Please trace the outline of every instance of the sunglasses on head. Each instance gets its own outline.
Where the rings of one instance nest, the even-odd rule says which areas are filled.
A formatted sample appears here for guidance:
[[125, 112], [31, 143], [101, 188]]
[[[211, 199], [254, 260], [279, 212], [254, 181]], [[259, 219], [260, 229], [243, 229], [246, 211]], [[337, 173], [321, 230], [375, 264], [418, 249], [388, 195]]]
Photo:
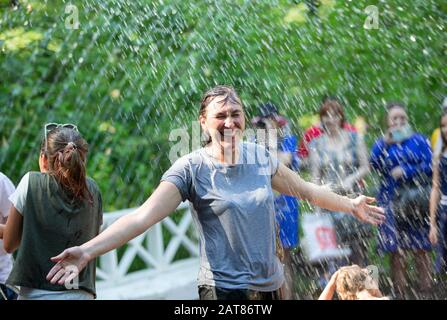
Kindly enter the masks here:
[[47, 135], [52, 131], [59, 128], [66, 128], [78, 131], [78, 129], [76, 125], [67, 123], [67, 124], [50, 123], [46, 123], [44, 127], [45, 146], [45, 153], [47, 150]]

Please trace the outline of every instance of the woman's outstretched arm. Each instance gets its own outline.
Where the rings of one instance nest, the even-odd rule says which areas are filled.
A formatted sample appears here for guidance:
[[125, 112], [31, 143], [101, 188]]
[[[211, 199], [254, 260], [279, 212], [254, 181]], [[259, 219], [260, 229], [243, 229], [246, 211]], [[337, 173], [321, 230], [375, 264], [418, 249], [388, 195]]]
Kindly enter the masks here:
[[369, 204], [376, 200], [370, 197], [360, 196], [354, 199], [338, 195], [324, 187], [305, 181], [296, 173], [279, 163], [279, 167], [272, 179], [272, 187], [278, 192], [306, 200], [315, 205], [333, 211], [338, 211], [350, 213], [357, 217], [359, 220], [373, 224], [379, 224], [383, 222], [385, 218], [383, 209]]
[[133, 239], [176, 210], [182, 199], [179, 191], [175, 185], [169, 182], [163, 181], [146, 201], [145, 203], [132, 213], [122, 217], [115, 222], [103, 232], [91, 240], [78, 247], [73, 247], [65, 250], [59, 255], [52, 258], [52, 261], [58, 263], [48, 272], [47, 279], [52, 283], [57, 283], [61, 285], [74, 279], [90, 260], [122, 245]]
[[430, 226], [429, 237], [430, 241], [433, 245], [437, 244], [438, 240], [437, 224], [436, 219], [438, 208], [439, 202], [441, 197], [440, 186], [439, 158], [439, 155], [436, 155], [433, 161], [433, 176], [432, 189], [430, 199]]
[[339, 271], [336, 271], [331, 277], [328, 283], [319, 297], [318, 300], [332, 300], [335, 292], [336, 292], [336, 282]]

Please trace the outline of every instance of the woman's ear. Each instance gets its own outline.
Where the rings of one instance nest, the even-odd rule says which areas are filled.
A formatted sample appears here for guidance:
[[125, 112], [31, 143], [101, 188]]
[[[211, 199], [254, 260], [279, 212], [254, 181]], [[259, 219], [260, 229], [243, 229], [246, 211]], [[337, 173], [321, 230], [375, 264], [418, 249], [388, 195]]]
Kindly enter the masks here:
[[199, 121], [202, 131], [205, 132], [207, 131], [206, 121], [206, 117], [202, 115], [199, 116]]
[[205, 125], [206, 119], [206, 118], [205, 116], [201, 114], [200, 116], [199, 114], [199, 122], [202, 127], [202, 130]]
[[200, 115], [199, 117], [199, 121], [201, 128], [201, 136], [200, 138], [203, 144], [204, 141], [206, 145], [210, 140], [210, 135], [208, 129], [206, 125], [206, 118], [204, 115]]
[[48, 159], [44, 152], [40, 152], [39, 161], [39, 167], [41, 172], [43, 173], [48, 171]]

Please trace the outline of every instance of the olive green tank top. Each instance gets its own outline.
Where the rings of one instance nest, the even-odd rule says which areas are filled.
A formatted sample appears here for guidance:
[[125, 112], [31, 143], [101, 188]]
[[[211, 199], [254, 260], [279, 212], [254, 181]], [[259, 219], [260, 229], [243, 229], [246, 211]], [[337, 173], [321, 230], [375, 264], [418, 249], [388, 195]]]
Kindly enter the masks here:
[[[46, 275], [54, 265], [50, 258], [59, 254], [67, 248], [81, 245], [98, 235], [102, 221], [102, 201], [100, 191], [94, 180], [87, 178], [88, 188], [93, 197], [93, 204], [86, 200], [81, 201], [71, 199], [70, 195], [63, 189], [53, 176], [46, 173], [30, 172], [27, 192], [24, 192], [23, 207], [17, 209], [23, 216], [23, 229], [21, 241], [12, 271], [7, 281], [8, 284], [51, 291], [63, 291], [68, 289], [62, 285], [52, 284], [46, 280]], [[79, 289], [88, 291], [96, 297], [95, 286], [95, 276], [96, 262], [94, 258], [81, 272], [78, 279], [71, 284], [77, 284]]]

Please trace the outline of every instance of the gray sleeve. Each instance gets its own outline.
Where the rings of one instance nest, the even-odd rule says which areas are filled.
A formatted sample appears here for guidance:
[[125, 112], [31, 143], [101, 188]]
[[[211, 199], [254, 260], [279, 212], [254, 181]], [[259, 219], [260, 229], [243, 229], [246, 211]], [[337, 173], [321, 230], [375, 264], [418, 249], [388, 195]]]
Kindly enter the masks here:
[[15, 191], [9, 198], [9, 199], [20, 214], [23, 215], [23, 209], [24, 209], [27, 197], [29, 182], [30, 173], [27, 173], [21, 180]]
[[183, 201], [191, 199], [191, 191], [190, 193], [192, 182], [190, 166], [189, 157], [185, 156], [176, 161], [162, 176], [161, 181], [165, 181], [173, 183], [178, 189], [181, 195]]

